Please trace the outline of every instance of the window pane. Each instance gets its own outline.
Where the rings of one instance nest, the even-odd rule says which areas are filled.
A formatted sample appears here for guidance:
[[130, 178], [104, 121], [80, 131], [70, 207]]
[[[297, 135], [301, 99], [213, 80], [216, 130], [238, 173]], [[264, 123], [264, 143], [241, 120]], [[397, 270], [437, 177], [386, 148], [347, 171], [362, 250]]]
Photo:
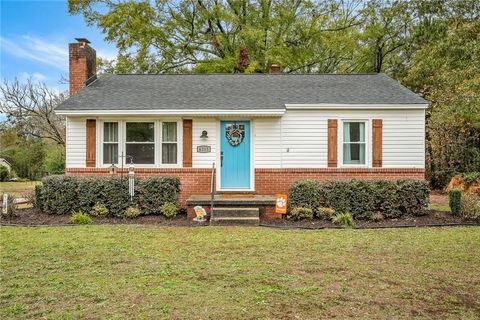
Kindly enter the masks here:
[[103, 143], [103, 163], [106, 164], [117, 164], [118, 162], [118, 144], [109, 143], [105, 143], [104, 145]]
[[176, 142], [177, 140], [177, 123], [175, 122], [163, 122], [162, 125], [162, 141], [165, 142]]
[[[134, 164], [154, 164], [154, 144], [149, 143], [147, 144], [132, 144], [126, 143], [126, 155], [134, 157], [132, 160]], [[126, 161], [128, 164], [130, 159], [126, 159]]]
[[177, 144], [175, 143], [163, 143], [162, 146], [162, 163], [165, 164], [176, 164], [177, 162]]
[[104, 142], [118, 142], [118, 123], [116, 122], [105, 122], [104, 125]]
[[365, 164], [365, 144], [363, 143], [347, 143], [343, 145], [343, 160], [344, 164]]
[[363, 122], [345, 122], [344, 125], [344, 142], [365, 142], [365, 123]]
[[126, 142], [154, 142], [154, 122], [128, 122], [126, 125]]

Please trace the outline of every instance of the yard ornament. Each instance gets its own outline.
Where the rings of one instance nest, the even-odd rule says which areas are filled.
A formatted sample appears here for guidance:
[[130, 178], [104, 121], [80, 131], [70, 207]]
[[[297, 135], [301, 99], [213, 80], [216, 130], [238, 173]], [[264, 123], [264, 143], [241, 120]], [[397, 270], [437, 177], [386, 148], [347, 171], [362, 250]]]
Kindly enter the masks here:
[[205, 216], [206, 216], [206, 212], [204, 208], [201, 206], [195, 206], [194, 209], [196, 216], [193, 220], [199, 222], [204, 222], [206, 221]]

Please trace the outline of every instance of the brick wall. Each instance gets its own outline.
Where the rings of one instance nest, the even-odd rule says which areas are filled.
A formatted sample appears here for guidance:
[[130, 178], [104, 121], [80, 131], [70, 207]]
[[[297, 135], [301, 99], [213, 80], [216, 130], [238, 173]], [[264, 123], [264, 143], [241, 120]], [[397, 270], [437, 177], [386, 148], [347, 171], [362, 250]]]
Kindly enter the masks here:
[[409, 179], [422, 180], [425, 178], [423, 169], [397, 169], [377, 168], [369, 169], [325, 168], [308, 169], [256, 169], [255, 174], [256, 192], [259, 194], [264, 194], [287, 193], [289, 186], [297, 180], [304, 179], [314, 179], [323, 181], [330, 180], [348, 180], [352, 179], [371, 180], [388, 180]]
[[[332, 180], [367, 179], [372, 180], [385, 179], [389, 180], [404, 179], [409, 179], [424, 180], [424, 169], [388, 169], [384, 168], [364, 169], [323, 168], [321, 169], [255, 169], [255, 188], [257, 194], [266, 194], [287, 193], [289, 186], [297, 180], [302, 179]], [[185, 202], [187, 198], [194, 194], [210, 194], [210, 189], [211, 169], [195, 168], [137, 168], [135, 172], [137, 177], [157, 176], [179, 176], [181, 183], [181, 190], [180, 201], [182, 206], [185, 206]], [[84, 176], [108, 176], [110, 171], [106, 168], [67, 168], [65, 174]], [[127, 176], [128, 170], [124, 168], [124, 175]]]

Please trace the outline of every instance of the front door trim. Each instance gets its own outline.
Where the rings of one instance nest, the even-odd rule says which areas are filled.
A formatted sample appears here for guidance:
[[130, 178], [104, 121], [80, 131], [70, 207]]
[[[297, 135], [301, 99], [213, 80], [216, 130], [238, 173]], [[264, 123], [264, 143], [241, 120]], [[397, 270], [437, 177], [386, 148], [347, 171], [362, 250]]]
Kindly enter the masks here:
[[[217, 131], [218, 135], [216, 147], [216, 178], [216, 191], [235, 192], [235, 191], [242, 192], [248, 191], [249, 192], [255, 192], [255, 179], [254, 175], [255, 171], [254, 166], [254, 143], [255, 131], [254, 122], [252, 118], [237, 117], [231, 118], [217, 118]], [[221, 183], [221, 164], [220, 160], [222, 133], [221, 122], [224, 121], [249, 121], [250, 123], [250, 188], [222, 188]]]

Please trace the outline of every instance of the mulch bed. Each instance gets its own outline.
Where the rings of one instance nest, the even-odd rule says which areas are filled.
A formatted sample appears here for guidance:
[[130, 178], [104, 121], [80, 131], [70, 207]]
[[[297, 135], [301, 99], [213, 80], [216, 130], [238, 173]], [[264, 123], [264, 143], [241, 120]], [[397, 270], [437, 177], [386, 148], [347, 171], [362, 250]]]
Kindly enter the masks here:
[[[480, 222], [474, 222], [458, 217], [453, 216], [449, 213], [436, 211], [433, 211], [428, 215], [417, 217], [406, 217], [398, 219], [386, 219], [380, 222], [366, 221], [355, 221], [356, 228], [378, 228], [401, 227], [443, 226], [456, 225], [480, 225]], [[5, 217], [0, 218], [0, 223], [3, 225], [46, 226], [65, 225], [70, 225], [70, 215], [57, 215], [47, 214], [31, 208], [29, 209], [19, 209], [14, 217], [5, 218]], [[95, 224], [107, 224], [111, 225], [124, 224], [139, 224], [169, 226], [198, 226], [199, 224], [188, 220], [186, 214], [183, 213], [172, 219], [168, 219], [160, 215], [141, 216], [133, 219], [92, 217]], [[327, 220], [322, 220], [318, 219], [295, 221], [284, 218], [275, 220], [265, 220], [261, 222], [261, 226], [267, 226], [283, 228], [306, 228], [311, 229], [334, 228], [341, 228]]]
[[[7, 218], [3, 217], [0, 219], [1, 225], [23, 225], [27, 226], [48, 225], [54, 226], [55, 225], [63, 225], [72, 224], [70, 220], [70, 215], [63, 215], [47, 214], [32, 208], [27, 209], [20, 209], [16, 211], [16, 216]], [[168, 219], [160, 215], [141, 216], [133, 219], [127, 219], [111, 217], [104, 218], [102, 217], [91, 217], [95, 224], [143, 224], [169, 226], [188, 226], [192, 224], [187, 218], [186, 214], [180, 214], [173, 219]]]
[[[403, 227], [413, 227], [436, 226], [467, 225], [480, 225], [480, 223], [454, 216], [447, 212], [434, 211], [430, 211], [430, 214], [422, 216], [410, 217], [404, 217], [396, 219], [387, 219], [378, 222], [357, 220], [355, 222], [356, 228], [380, 228]], [[267, 226], [291, 228], [309, 228], [313, 229], [330, 228], [340, 228], [340, 226], [334, 224], [330, 221], [317, 219], [296, 221], [284, 218], [276, 220], [266, 221], [262, 223], [263, 226]]]

